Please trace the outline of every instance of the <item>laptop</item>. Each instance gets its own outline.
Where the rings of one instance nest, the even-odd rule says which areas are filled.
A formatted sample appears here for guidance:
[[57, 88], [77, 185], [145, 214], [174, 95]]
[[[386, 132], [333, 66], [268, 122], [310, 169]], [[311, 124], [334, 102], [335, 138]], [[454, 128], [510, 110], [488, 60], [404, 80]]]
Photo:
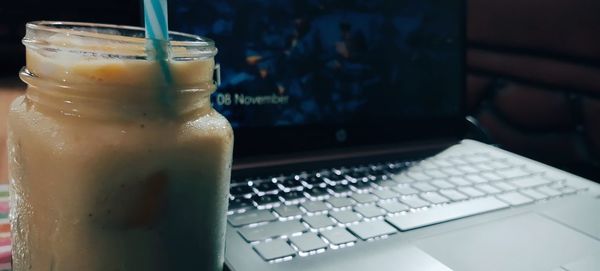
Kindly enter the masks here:
[[220, 63], [221, 85], [213, 97], [214, 107], [229, 119], [235, 130], [235, 151], [227, 226], [225, 263], [232, 271], [355, 270], [528, 270], [600, 270], [600, 186], [593, 182], [481, 142], [465, 139], [465, 3], [461, 0], [399, 0], [395, 1], [339, 0], [239, 0], [235, 1], [171, 0], [172, 29], [214, 38], [220, 51], [216, 59]]

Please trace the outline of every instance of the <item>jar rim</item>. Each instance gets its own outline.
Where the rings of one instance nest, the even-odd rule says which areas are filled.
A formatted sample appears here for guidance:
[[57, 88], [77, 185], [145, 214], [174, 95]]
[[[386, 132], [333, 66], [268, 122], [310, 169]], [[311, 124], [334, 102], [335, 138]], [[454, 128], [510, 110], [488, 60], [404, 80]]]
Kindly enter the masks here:
[[[146, 57], [146, 50], [147, 40], [145, 37], [145, 29], [141, 27], [111, 24], [62, 21], [34, 21], [26, 24], [27, 33], [23, 40], [24, 46], [39, 47], [45, 43], [39, 41], [34, 33], [44, 32], [46, 37], [56, 34], [63, 34], [70, 37], [75, 37], [83, 39], [93, 39], [108, 42], [116, 42], [138, 48], [136, 55], [139, 57]], [[185, 58], [213, 57], [217, 52], [214, 41], [208, 38], [196, 35], [173, 31], [169, 31], [169, 44], [171, 48], [182, 48], [186, 49]], [[176, 51], [174, 57], [178, 57]], [[117, 51], [116, 55], [120, 55]]]

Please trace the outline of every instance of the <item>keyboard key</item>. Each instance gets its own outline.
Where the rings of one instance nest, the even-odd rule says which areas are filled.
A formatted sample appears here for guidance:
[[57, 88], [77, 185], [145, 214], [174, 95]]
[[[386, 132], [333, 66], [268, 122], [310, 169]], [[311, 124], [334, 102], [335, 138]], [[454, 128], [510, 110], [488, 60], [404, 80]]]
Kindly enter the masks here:
[[467, 199], [468, 197], [465, 195], [461, 193], [456, 190], [452, 189], [447, 189], [449, 190], [441, 190], [440, 193], [444, 196], [454, 201], [458, 201]]
[[334, 211], [330, 212], [330, 216], [337, 220], [339, 222], [343, 224], [351, 223], [357, 221], [361, 220], [360, 219], [359, 215], [351, 210], [342, 210], [340, 211]]
[[308, 196], [312, 198], [316, 198], [321, 196], [328, 195], [328, 193], [326, 189], [321, 187], [313, 187], [313, 188], [305, 190], [304, 191]]
[[536, 200], [540, 200], [548, 198], [548, 196], [533, 189], [527, 189], [520, 191], [520, 192], [527, 196]]
[[[418, 163], [418, 167], [426, 170], [426, 174], [428, 170], [434, 170], [438, 168], [438, 165], [429, 160], [424, 160]], [[433, 177], [436, 177], [429, 174], [427, 174]]]
[[465, 173], [469, 174], [478, 173], [479, 171], [480, 170], [472, 166], [468, 165], [460, 165], [462, 166], [458, 166], [457, 169]]
[[248, 185], [248, 181], [243, 179], [231, 179], [231, 183], [232, 185], [237, 184], [243, 184]]
[[371, 218], [384, 215], [385, 214], [384, 210], [372, 204], [368, 205], [354, 206], [354, 210], [366, 218]]
[[411, 185], [416, 189], [421, 191], [424, 192], [436, 191], [437, 189], [437, 188], [433, 186], [428, 183], [424, 182], [419, 182], [421, 183], [415, 183]]
[[444, 158], [434, 158], [430, 160], [432, 161], [431, 162], [435, 164], [439, 167], [451, 167], [455, 166]]
[[350, 233], [344, 228], [340, 227], [337, 227], [330, 230], [322, 231], [320, 234], [325, 238], [332, 244], [335, 245], [339, 245], [348, 243], [356, 241], [357, 239], [355, 236]]
[[572, 194], [577, 192], [579, 190], [575, 188], [567, 185], [565, 182], [556, 182], [552, 184], [551, 183], [550, 187], [558, 191], [562, 194]]
[[573, 194], [577, 192], [578, 190], [575, 188], [567, 186], [563, 186], [559, 188], [554, 188], [561, 192], [561, 194], [565, 195], [568, 194]]
[[285, 178], [285, 179], [279, 182], [279, 184], [288, 189], [295, 189], [299, 187], [302, 187], [302, 185], [301, 181], [294, 178]]
[[254, 207], [253, 203], [251, 199], [240, 197], [238, 197], [234, 199], [229, 201], [229, 205], [228, 209], [231, 210], [236, 210], [245, 209], [250, 207]]
[[376, 220], [372, 221], [364, 222], [354, 225], [350, 226], [347, 229], [356, 235], [360, 238], [364, 240], [368, 240], [368, 239], [385, 235], [389, 235], [398, 232], [395, 228], [391, 226], [387, 223], [381, 220]]
[[331, 197], [326, 201], [329, 203], [335, 208], [341, 208], [349, 206], [354, 204], [355, 203], [354, 200], [351, 199], [347, 197]]
[[439, 170], [435, 169], [436, 170], [426, 170], [425, 173], [426, 174], [434, 178], [436, 178], [440, 179], [449, 177], [449, 175]]
[[508, 182], [501, 181], [499, 182], [494, 182], [493, 185], [501, 190], [506, 192], [507, 191], [512, 191], [516, 189], [516, 187], [508, 183]]
[[395, 183], [395, 182], [392, 178], [391, 174], [389, 174], [386, 170], [385, 172], [378, 175], [374, 175], [376, 176], [376, 180], [385, 180], [393, 182], [391, 183]]
[[334, 168], [333, 167], [332, 172], [338, 175], [343, 175], [351, 172], [353, 171], [349, 168], [345, 167], [342, 167], [338, 168]]
[[386, 170], [385, 171], [390, 174], [393, 175], [399, 175], [405, 172], [406, 171], [406, 167], [405, 166], [390, 164]]
[[300, 252], [306, 252], [313, 251], [326, 248], [327, 244], [320, 238], [314, 233], [310, 232], [298, 236], [294, 236], [289, 238], [290, 242], [297, 247]]
[[544, 173], [544, 177], [554, 182], [563, 181], [568, 178], [562, 173], [561, 173], [554, 171], [548, 171]]
[[296, 180], [303, 180], [312, 177], [316, 176], [317, 175], [310, 174], [305, 171], [303, 171], [297, 174], [292, 174], [292, 177]]
[[360, 179], [368, 176], [368, 169], [366, 168], [355, 168], [355, 169], [347, 174], [347, 176], [348, 176], [355, 179]]
[[502, 192], [501, 190], [488, 184], [482, 184], [474, 186], [478, 189], [488, 194], [496, 194]]
[[448, 157], [445, 159], [454, 165], [463, 165], [468, 164], [468, 161], [465, 160], [459, 157]]
[[320, 186], [321, 184], [325, 184], [324, 180], [315, 176], [311, 176], [301, 180], [308, 185], [308, 187]]
[[279, 175], [279, 176], [272, 177], [270, 178], [272, 182], [274, 182], [278, 184], [280, 182], [286, 179], [287, 177], [283, 175]]
[[542, 177], [538, 175], [539, 176], [533, 176], [522, 178], [516, 179], [510, 182], [513, 185], [520, 188], [528, 188], [545, 185], [550, 183], [551, 181]]
[[471, 182], [467, 180], [463, 177], [452, 177], [447, 180], [457, 186], [467, 186], [471, 185]]
[[409, 207], [404, 204], [401, 203], [396, 201], [390, 201], [386, 202], [381, 202], [377, 205], [384, 209], [388, 212], [390, 213], [394, 213], [398, 212], [405, 211], [409, 210]]
[[553, 188], [545, 186], [541, 186], [543, 187], [538, 187], [537, 190], [538, 191], [551, 197], [553, 197], [561, 195], [560, 191], [557, 190]]
[[432, 184], [438, 188], [441, 189], [449, 189], [455, 187], [455, 185], [445, 180], [435, 180], [430, 183]]
[[287, 202], [294, 201], [299, 199], [304, 198], [304, 196], [303, 192], [299, 191], [289, 191], [291, 192], [279, 193], [279, 195], [282, 200]]
[[388, 199], [395, 198], [399, 196], [399, 194], [395, 192], [388, 188], [383, 188], [385, 189], [374, 190], [370, 192], [375, 195], [381, 199]]
[[327, 176], [331, 176], [331, 175], [335, 174], [332, 170], [328, 169], [323, 169], [318, 171], [317, 171], [310, 174], [307, 176], [315, 176], [321, 178], [323, 178]]
[[410, 170], [405, 174], [411, 178], [416, 181], [427, 181], [433, 179], [421, 171]]
[[473, 164], [472, 166], [476, 168], [481, 172], [486, 171], [493, 171], [494, 169], [494, 168], [486, 163], [481, 163], [477, 164]]
[[376, 185], [371, 187], [380, 188], [389, 188], [394, 187], [399, 184], [393, 180], [392, 179], [390, 176], [386, 175], [381, 175], [383, 176], [377, 176], [376, 179], [370, 183]]
[[487, 155], [479, 154], [473, 154], [463, 157], [463, 159], [464, 159], [470, 163], [481, 163], [489, 161], [490, 159]]
[[588, 183], [582, 183], [576, 182], [573, 180], [567, 180], [566, 182], [562, 182], [564, 185], [572, 188], [576, 190], [577, 191], [587, 190], [591, 187], [590, 186]]
[[261, 192], [272, 192], [278, 190], [279, 190], [279, 188], [277, 184], [271, 181], [264, 181], [255, 185], [254, 188]]
[[391, 179], [400, 184], [403, 184], [415, 182], [415, 180], [409, 177], [406, 173], [401, 173], [403, 174], [399, 174], [391, 175]]
[[402, 215], [386, 218], [386, 220], [400, 230], [405, 231], [426, 226], [448, 221], [483, 213], [508, 207], [509, 205], [493, 197], [486, 197], [465, 201], [459, 202], [435, 208], [422, 212], [418, 212], [407, 215]]
[[238, 185], [236, 186], [232, 186], [230, 189], [230, 194], [234, 196], [239, 196], [254, 193], [253, 188], [247, 185]]
[[498, 181], [503, 180], [503, 177], [502, 177], [497, 174], [493, 172], [482, 172], [484, 173], [480, 173], [480, 177], [481, 175], [484, 179], [485, 178], [490, 181]]
[[346, 185], [343, 185], [339, 184], [341, 185], [328, 186], [327, 188], [332, 194], [336, 195], [349, 192], [350, 191], [350, 187]]
[[565, 183], [567, 184], [575, 189], [579, 191], [581, 190], [585, 190], [589, 189], [590, 185], [587, 183], [581, 183], [570, 180]]
[[531, 198], [527, 197], [522, 194], [518, 192], [510, 192], [498, 195], [496, 197], [503, 201], [514, 206], [515, 206], [526, 204], [534, 202]]
[[360, 191], [372, 188], [371, 184], [369, 182], [357, 181], [356, 183], [352, 183], [350, 184], [355, 191]]
[[453, 167], [447, 167], [449, 168], [445, 168], [441, 169], [442, 171], [451, 176], [459, 176], [464, 174], [463, 172]]
[[467, 195], [470, 197], [478, 197], [483, 196], [486, 194], [472, 187], [461, 187], [457, 189], [459, 190], [458, 191]]
[[290, 221], [278, 221], [255, 227], [248, 227], [239, 229], [238, 231], [246, 241], [250, 242], [259, 241], [265, 240], [265, 239], [277, 237], [285, 235], [288, 236], [294, 233], [304, 232], [306, 229], [302, 223], [297, 220], [292, 220]]
[[327, 227], [332, 226], [336, 224], [331, 218], [326, 215], [320, 214], [322, 215], [305, 216], [303, 217], [303, 221], [307, 223], [311, 228], [318, 229]]
[[505, 179], [511, 179], [524, 177], [530, 175], [530, 173], [526, 171], [519, 167], [510, 167], [512, 168], [507, 168], [499, 170], [496, 171], [496, 173]]
[[510, 166], [512, 165], [503, 160], [495, 160], [493, 161], [488, 162], [488, 165], [496, 169], [504, 169], [512, 167]]
[[339, 185], [343, 185], [346, 183], [348, 183], [348, 179], [346, 179], [346, 177], [333, 174], [331, 175], [335, 177], [324, 177], [323, 179], [329, 184], [335, 186]]
[[281, 217], [292, 217], [297, 216], [303, 214], [303, 212], [295, 205], [283, 205], [272, 209]]
[[399, 184], [392, 180], [388, 178], [387, 179], [383, 179], [374, 181], [374, 183], [378, 185], [380, 187], [387, 188], [394, 187], [398, 185]]
[[370, 179], [366, 177], [362, 177], [356, 178], [350, 176], [346, 176], [346, 178], [350, 183], [363, 182], [368, 182]]
[[246, 212], [232, 215], [228, 217], [229, 223], [234, 226], [241, 226], [256, 223], [270, 221], [278, 219], [268, 210], [252, 210]]
[[255, 245], [254, 248], [262, 258], [268, 261], [286, 257], [295, 255], [295, 251], [285, 240], [280, 239], [274, 240], [270, 242], [267, 242]]
[[350, 196], [350, 197], [359, 203], [368, 203], [373, 202], [377, 200], [377, 198], [375, 195], [366, 193], [355, 193], [351, 195]]
[[412, 197], [406, 197], [401, 199], [401, 203], [402, 202], [412, 208], [419, 208], [429, 206], [429, 203], [415, 196], [410, 196]]
[[346, 180], [345, 176], [334, 174], [330, 174], [324, 177], [328, 182], [335, 184], [340, 183]]
[[395, 191], [401, 194], [402, 195], [410, 195], [418, 193], [419, 192], [415, 189], [409, 186], [399, 186], [392, 188]]
[[466, 175], [465, 178], [466, 179], [472, 183], [475, 184], [487, 183], [489, 180], [479, 175], [476, 175], [472, 174], [470, 175]]
[[369, 168], [369, 174], [376, 176], [380, 175], [384, 175], [385, 173], [385, 166], [381, 165], [371, 165]]
[[422, 198], [434, 204], [438, 204], [445, 203], [450, 201], [449, 199], [440, 195], [439, 193], [435, 192], [430, 192], [428, 193], [424, 193], [420, 195], [421, 197]]
[[265, 205], [269, 204], [278, 203], [280, 202], [278, 195], [270, 194], [264, 194], [266, 195], [253, 197], [253, 199], [257, 205]]
[[300, 206], [307, 210], [305, 211], [312, 212], [320, 212], [329, 209], [327, 205], [322, 201], [318, 200], [314, 201], [306, 201], [301, 203]]

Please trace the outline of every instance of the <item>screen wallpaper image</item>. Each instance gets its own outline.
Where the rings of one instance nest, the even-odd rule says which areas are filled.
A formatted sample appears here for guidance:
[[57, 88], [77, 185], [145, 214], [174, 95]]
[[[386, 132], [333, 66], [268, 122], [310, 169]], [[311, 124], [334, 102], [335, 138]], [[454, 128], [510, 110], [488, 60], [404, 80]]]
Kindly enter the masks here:
[[432, 118], [455, 114], [459, 109], [462, 75], [460, 68], [462, 57], [460, 36], [461, 30], [461, 1], [434, 0], [353, 1], [349, 0], [226, 0], [222, 1], [176, 0], [172, 2], [171, 29], [205, 36], [214, 40], [219, 51], [216, 60], [220, 64], [222, 82], [212, 99], [214, 107], [229, 119], [234, 127], [250, 127], [347, 123], [418, 118]]

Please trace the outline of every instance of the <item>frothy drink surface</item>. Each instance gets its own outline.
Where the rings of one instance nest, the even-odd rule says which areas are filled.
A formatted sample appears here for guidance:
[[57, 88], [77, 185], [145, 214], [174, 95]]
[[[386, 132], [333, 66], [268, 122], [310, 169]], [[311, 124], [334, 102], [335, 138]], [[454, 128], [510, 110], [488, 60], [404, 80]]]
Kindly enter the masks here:
[[[172, 86], [173, 101], [167, 110], [157, 97], [164, 89], [158, 64], [146, 60], [99, 58], [95, 56], [73, 56], [43, 53], [27, 48], [27, 68], [34, 76], [23, 78], [29, 85], [27, 94], [16, 99], [11, 106], [9, 121], [9, 140], [13, 243], [14, 270], [102, 271], [120, 270], [220, 270], [223, 260], [223, 249], [233, 136], [229, 122], [210, 107], [209, 97], [214, 63], [212, 59], [172, 61], [169, 66], [177, 84]], [[117, 44], [102, 45], [120, 53], [131, 49]], [[69, 42], [65, 37], [54, 37], [54, 42]]]

